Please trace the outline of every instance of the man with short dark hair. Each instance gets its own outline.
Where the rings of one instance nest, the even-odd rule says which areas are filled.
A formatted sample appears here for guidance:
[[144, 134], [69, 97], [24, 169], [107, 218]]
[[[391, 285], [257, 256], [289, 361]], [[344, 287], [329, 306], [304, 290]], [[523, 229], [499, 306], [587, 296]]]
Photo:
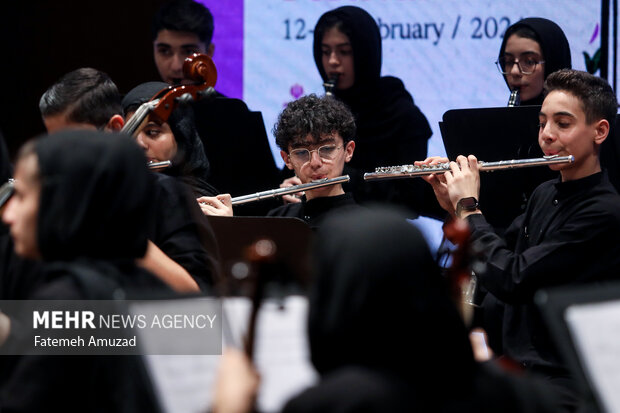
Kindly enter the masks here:
[[184, 59], [194, 53], [202, 53], [212, 57], [215, 47], [212, 41], [214, 26], [213, 16], [207, 7], [192, 0], [174, 0], [167, 3], [158, 11], [153, 20], [152, 33], [155, 63], [162, 79], [166, 82], [173, 85], [194, 83], [189, 79], [184, 78], [183, 69]]
[[107, 74], [92, 68], [81, 68], [66, 74], [47, 90], [40, 98], [39, 107], [46, 129], [50, 131], [66, 128], [70, 126], [85, 128], [105, 129], [109, 131], [120, 131], [123, 125], [122, 109], [120, 95], [117, 87]]

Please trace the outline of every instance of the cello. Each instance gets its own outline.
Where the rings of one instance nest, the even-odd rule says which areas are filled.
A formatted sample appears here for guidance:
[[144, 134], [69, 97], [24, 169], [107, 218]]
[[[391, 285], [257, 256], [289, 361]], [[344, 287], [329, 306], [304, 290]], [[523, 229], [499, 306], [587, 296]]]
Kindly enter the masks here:
[[168, 86], [160, 91], [147, 102], [143, 103], [136, 111], [129, 121], [126, 122], [121, 131], [122, 132], [135, 137], [143, 127], [149, 116], [155, 116], [164, 122], [166, 122], [175, 108], [180, 104], [187, 104], [195, 100], [214, 98], [216, 93], [213, 87], [216, 83], [217, 79], [217, 70], [211, 58], [204, 54], [194, 53], [185, 59], [183, 66], [183, 71], [186, 77], [195, 81], [197, 84], [173, 86]]

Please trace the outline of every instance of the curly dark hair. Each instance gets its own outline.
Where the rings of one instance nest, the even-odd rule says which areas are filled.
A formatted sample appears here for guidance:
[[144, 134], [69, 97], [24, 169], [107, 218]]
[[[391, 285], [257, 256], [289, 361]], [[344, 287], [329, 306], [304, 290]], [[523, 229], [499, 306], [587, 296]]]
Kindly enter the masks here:
[[278, 121], [273, 130], [277, 145], [284, 151], [288, 151], [289, 147], [302, 142], [310, 134], [313, 138], [317, 143], [323, 135], [336, 133], [342, 137], [344, 144], [354, 139], [356, 131], [354, 118], [348, 107], [343, 103], [331, 97], [319, 97], [314, 94], [310, 94], [288, 104], [279, 116]]
[[565, 91], [570, 93], [580, 100], [582, 110], [583, 110], [586, 116], [586, 122], [590, 124], [601, 119], [605, 119], [613, 125], [617, 114], [618, 102], [615, 93], [607, 81], [601, 78], [582, 71], [565, 69], [554, 72], [550, 75], [545, 82], [544, 87], [545, 96], [553, 91]]

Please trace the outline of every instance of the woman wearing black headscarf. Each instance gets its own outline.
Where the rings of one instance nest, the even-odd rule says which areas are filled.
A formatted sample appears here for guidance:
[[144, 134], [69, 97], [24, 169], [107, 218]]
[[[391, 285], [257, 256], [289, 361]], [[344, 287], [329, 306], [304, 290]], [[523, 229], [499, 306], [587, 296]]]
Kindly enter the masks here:
[[[10, 296], [8, 292], [11, 288], [11, 284], [15, 282], [15, 277], [12, 277], [13, 251], [12, 243], [8, 232], [8, 228], [0, 223], [0, 299], [9, 299]], [[4, 139], [0, 131], [0, 186], [5, 184], [12, 175], [11, 165]]]
[[[505, 33], [498, 57], [498, 68], [503, 74], [510, 91], [516, 89], [520, 90], [521, 105], [541, 105], [543, 100], [543, 84], [548, 75], [563, 68], [571, 69], [571, 56], [568, 40], [560, 27], [552, 21], [542, 18], [531, 17], [519, 21], [508, 28]], [[518, 60], [519, 64], [515, 66], [514, 61]]]
[[351, 190], [358, 202], [375, 201], [400, 203], [419, 212], [421, 203], [420, 196], [425, 187], [415, 180], [398, 181], [364, 184], [362, 173], [373, 171], [376, 167], [410, 164], [417, 160], [425, 160], [427, 153], [427, 143], [432, 133], [426, 118], [416, 105], [400, 79], [390, 76], [381, 77], [382, 49], [380, 32], [374, 19], [363, 9], [353, 6], [343, 6], [322, 15], [315, 26], [313, 50], [315, 62], [323, 81], [338, 76], [333, 94], [350, 107], [354, 115], [358, 131], [356, 139], [356, 153], [344, 171], [352, 176]]
[[[320, 375], [320, 382], [288, 402], [283, 411], [289, 413], [318, 412], [399, 412], [409, 411], [432, 412], [555, 412], [543, 387], [508, 376], [493, 365], [475, 363], [467, 331], [454, 304], [449, 297], [448, 290], [420, 232], [398, 213], [360, 209], [346, 214], [334, 214], [319, 230], [313, 257], [315, 276], [311, 292], [308, 325], [311, 360]], [[226, 352], [224, 361], [233, 360], [242, 363], [234, 353]], [[226, 399], [216, 392], [216, 407]], [[246, 396], [234, 400], [252, 400]], [[224, 365], [219, 374], [227, 372]], [[247, 382], [238, 376], [239, 383]], [[234, 383], [232, 374], [228, 383]]]
[[2, 133], [0, 130], [0, 185], [5, 183], [12, 175], [12, 169], [5, 141]]
[[[173, 166], [161, 172], [176, 177], [188, 185], [196, 196], [214, 196], [219, 193], [213, 186], [208, 183], [209, 171], [209, 163], [201, 140], [195, 127], [193, 109], [188, 105], [179, 105], [172, 113], [167, 122], [163, 122], [155, 117], [150, 117], [146, 125], [137, 136], [137, 142], [145, 150], [148, 160], [156, 162], [171, 160]], [[140, 105], [148, 101], [160, 91], [170, 86], [166, 83], [160, 82], [147, 82], [133, 88], [122, 100], [122, 104], [126, 119], [130, 118]]]
[[[150, 199], [154, 184], [146, 168], [143, 152], [126, 138], [93, 131], [76, 130], [63, 132], [31, 142], [22, 148], [16, 169], [16, 193], [4, 211], [3, 220], [11, 229], [16, 251], [22, 257], [42, 260], [43, 264], [43, 281], [31, 298], [41, 300], [110, 300], [120, 296], [128, 298], [155, 292], [169, 291], [163, 282], [136, 265], [136, 260], [145, 255], [150, 222], [153, 218]], [[141, 360], [132, 357], [22, 356], [2, 390], [0, 404], [3, 411], [152, 411], [158, 411], [142, 370]]]
[[[0, 223], [0, 300], [10, 300], [25, 299], [38, 280], [38, 274], [37, 263], [21, 259], [14, 254], [12, 241], [10, 237], [8, 229], [4, 224]], [[0, 134], [0, 185], [5, 184], [12, 176], [12, 167], [7, 149], [1, 131]]]

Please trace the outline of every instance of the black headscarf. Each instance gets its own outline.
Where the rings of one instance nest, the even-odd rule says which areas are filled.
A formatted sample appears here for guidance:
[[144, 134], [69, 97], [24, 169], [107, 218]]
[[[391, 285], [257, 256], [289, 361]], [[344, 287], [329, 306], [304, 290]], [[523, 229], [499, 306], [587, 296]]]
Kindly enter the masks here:
[[[162, 172], [168, 175], [177, 177], [187, 184], [197, 196], [213, 196], [219, 192], [208, 183], [210, 169], [208, 160], [201, 140], [196, 129], [193, 109], [188, 105], [179, 105], [172, 113], [167, 122], [171, 129], [177, 144], [177, 152], [172, 161], [173, 167]], [[143, 103], [148, 101], [159, 92], [170, 85], [163, 82], [147, 82], [133, 88], [122, 100], [123, 109], [125, 113], [134, 111]]]
[[[359, 89], [377, 86], [380, 78], [382, 59], [382, 47], [379, 29], [371, 15], [361, 8], [353, 6], [344, 6], [327, 12], [321, 16], [315, 27], [313, 48], [315, 62], [323, 80], [327, 82], [328, 78], [322, 64], [322, 53], [321, 42], [325, 33], [329, 28], [329, 21], [340, 21], [342, 25], [342, 30], [349, 38], [354, 54], [355, 85], [351, 88]], [[365, 92], [361, 89], [360, 94]]]
[[[542, 52], [545, 63], [544, 80], [550, 74], [558, 70], [566, 68], [571, 69], [571, 57], [569, 43], [563, 31], [557, 24], [550, 20], [543, 18], [531, 17], [520, 20], [508, 28], [505, 33], [499, 53], [499, 58], [504, 55], [506, 44], [509, 37], [520, 28], [526, 27], [530, 29], [535, 33]], [[521, 102], [522, 105], [541, 105], [544, 98], [542, 92], [539, 96], [526, 102]], [[505, 74], [503, 79], [507, 80]]]
[[1, 130], [0, 133], [0, 185], [4, 184], [12, 175], [12, 168], [7, 148]]
[[38, 160], [41, 188], [37, 238], [40, 252], [44, 261], [69, 261], [81, 258], [101, 260], [113, 260], [134, 259], [145, 255], [147, 243], [147, 229], [152, 217], [150, 196], [153, 192], [144, 154], [136, 144], [125, 136], [116, 136], [96, 131], [75, 130], [62, 132], [36, 140], [35, 149]]
[[441, 382], [448, 386], [454, 380], [459, 381], [470, 376], [474, 367], [473, 357], [466, 330], [454, 305], [449, 298], [447, 288], [420, 232], [400, 215], [391, 211], [377, 211], [361, 209], [345, 214], [336, 214], [319, 229], [314, 259], [316, 263], [314, 284], [310, 299], [309, 334], [312, 362], [319, 372], [324, 375], [347, 366], [361, 366], [396, 375], [409, 381], [419, 380], [431, 386]]
[[[403, 117], [413, 118], [416, 135], [425, 141], [430, 137], [431, 131], [423, 114], [414, 106], [412, 97], [404, 88], [402, 80], [392, 77], [381, 77], [382, 47], [380, 32], [375, 20], [363, 9], [353, 6], [343, 6], [325, 13], [320, 18], [315, 26], [313, 50], [315, 62], [323, 80], [328, 80], [322, 62], [322, 52], [321, 43], [324, 35], [334, 21], [340, 22], [340, 30], [348, 36], [353, 50], [355, 78], [355, 83], [351, 88], [344, 90], [335, 90], [334, 94], [351, 108], [355, 116], [358, 129], [358, 140], [383, 141], [387, 139], [406, 141], [410, 136], [392, 136], [395, 130], [402, 127]], [[412, 111], [412, 106], [417, 111]], [[359, 159], [356, 152], [355, 158]], [[397, 124], [393, 125], [396, 119]]]
[[[0, 222], [0, 299], [5, 299], [10, 300], [27, 298], [29, 294], [39, 279], [38, 263], [32, 261], [20, 259], [14, 252], [14, 246], [7, 227], [4, 223]], [[12, 175], [12, 167], [9, 156], [2, 133], [0, 131], [0, 185], [3, 185]]]
[[351, 174], [351, 185], [346, 190], [352, 190], [357, 202], [377, 201], [403, 204], [418, 210], [418, 201], [421, 197], [420, 190], [422, 186], [411, 188], [411, 183], [378, 183], [371, 185], [364, 185], [362, 174], [380, 166], [390, 166], [411, 163], [416, 160], [425, 159], [427, 154], [427, 142], [432, 134], [429, 124], [400, 79], [389, 76], [381, 77], [382, 50], [381, 37], [377, 24], [365, 10], [354, 6], [343, 6], [325, 13], [320, 18], [315, 26], [313, 50], [315, 62], [323, 81], [328, 79], [323, 67], [321, 44], [325, 32], [332, 27], [335, 22], [339, 22], [337, 27], [348, 36], [353, 50], [355, 78], [354, 86], [345, 90], [336, 89], [333, 94], [350, 107], [355, 118], [357, 129], [355, 153], [351, 161], [345, 168], [345, 173]]

